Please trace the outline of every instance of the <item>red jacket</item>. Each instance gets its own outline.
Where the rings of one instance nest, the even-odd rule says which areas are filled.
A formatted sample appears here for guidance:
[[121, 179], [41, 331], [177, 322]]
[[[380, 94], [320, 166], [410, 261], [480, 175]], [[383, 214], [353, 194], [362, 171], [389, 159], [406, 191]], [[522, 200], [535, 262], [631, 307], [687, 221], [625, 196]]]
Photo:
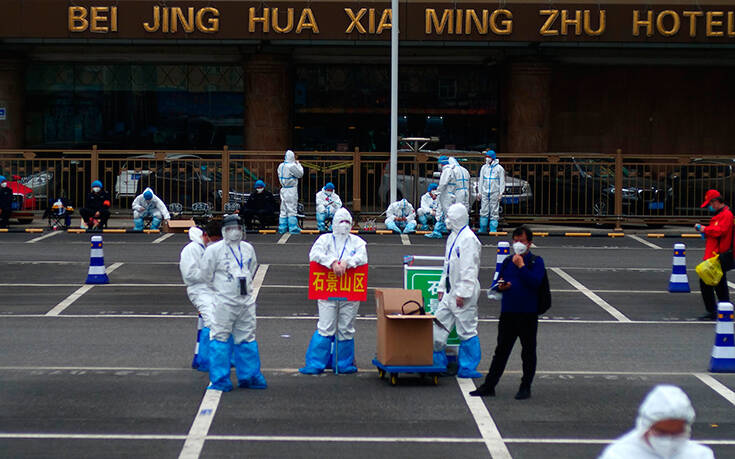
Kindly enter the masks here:
[[703, 260], [705, 260], [728, 250], [732, 245], [733, 219], [733, 215], [729, 207], [725, 206], [712, 217], [709, 225], [703, 228], [703, 233], [706, 239], [706, 245]]

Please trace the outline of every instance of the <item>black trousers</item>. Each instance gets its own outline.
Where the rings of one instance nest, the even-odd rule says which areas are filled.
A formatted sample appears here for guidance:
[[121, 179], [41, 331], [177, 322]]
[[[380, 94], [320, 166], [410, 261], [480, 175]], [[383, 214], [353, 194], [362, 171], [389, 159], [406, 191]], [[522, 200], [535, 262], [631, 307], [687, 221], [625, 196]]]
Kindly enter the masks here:
[[537, 359], [536, 355], [538, 318], [535, 313], [501, 313], [498, 326], [497, 344], [490, 368], [484, 383], [492, 388], [496, 386], [505, 369], [507, 362], [517, 338], [520, 338], [522, 349], [521, 353], [523, 373], [521, 385], [529, 389], [535, 375]]
[[700, 278], [700, 288], [702, 296], [707, 312], [712, 313], [717, 313], [717, 302], [729, 302], [729, 292], [726, 277], [727, 273], [724, 273], [720, 282], [715, 286], [706, 285]]
[[249, 229], [251, 228], [254, 218], [257, 218], [259, 222], [261, 227], [265, 227], [272, 226], [276, 223], [275, 215], [272, 211], [265, 209], [252, 210], [250, 209], [246, 209], [241, 212], [241, 216], [244, 222], [245, 226]]
[[[89, 220], [94, 217], [96, 211], [91, 209], [83, 208], [79, 210], [81, 217], [84, 219], [85, 223], [89, 225]], [[110, 213], [108, 209], [103, 209], [99, 211], [101, 216], [99, 218], [101, 227], [107, 227], [107, 222], [110, 216]]]
[[8, 208], [6, 209], [2, 209], [2, 211], [0, 214], [0, 227], [7, 227], [9, 224], [9, 220], [12, 213], [12, 208]]

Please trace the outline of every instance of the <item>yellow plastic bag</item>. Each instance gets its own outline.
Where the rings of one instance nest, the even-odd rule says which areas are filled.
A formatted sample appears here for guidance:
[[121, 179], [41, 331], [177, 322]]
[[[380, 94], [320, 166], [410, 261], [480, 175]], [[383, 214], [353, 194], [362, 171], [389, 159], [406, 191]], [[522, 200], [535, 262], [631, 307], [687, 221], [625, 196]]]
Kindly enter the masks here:
[[711, 286], [716, 286], [722, 278], [723, 274], [722, 268], [719, 260], [719, 256], [716, 256], [705, 260], [696, 266], [696, 272], [705, 284]]

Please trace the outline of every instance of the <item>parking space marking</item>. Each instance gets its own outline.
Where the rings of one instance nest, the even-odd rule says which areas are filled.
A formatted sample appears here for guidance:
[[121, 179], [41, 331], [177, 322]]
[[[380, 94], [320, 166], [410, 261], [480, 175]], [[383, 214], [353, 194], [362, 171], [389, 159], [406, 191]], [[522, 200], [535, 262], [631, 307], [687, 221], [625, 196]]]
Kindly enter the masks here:
[[636, 241], [644, 245], [653, 249], [660, 250], [664, 249], [663, 248], [640, 237], [636, 235], [631, 234], [627, 235], [627, 236]]
[[150, 243], [154, 244], [158, 244], [174, 236], [175, 233], [169, 233], [161, 236]]
[[35, 238], [34, 238], [30, 240], [26, 241], [26, 243], [35, 243], [42, 240], [49, 238], [62, 233], [62, 231], [53, 231], [49, 233]]
[[712, 377], [711, 375], [702, 373], [696, 373], [693, 375], [728, 401], [730, 404], [735, 405], [735, 393], [727, 387]]
[[408, 235], [404, 234], [401, 234], [401, 241], [403, 245], [411, 245], [411, 242]]
[[[49, 316], [57, 316], [82, 296], [96, 285], [85, 284], [67, 297], [44, 315]], [[107, 274], [109, 274], [124, 264], [119, 262], [111, 265], [105, 270]]]
[[570, 284], [611, 315], [621, 322], [631, 322], [631, 320], [604, 300], [564, 271], [559, 268], [552, 268], [550, 269]]
[[287, 232], [282, 235], [277, 242], [277, 244], [283, 245], [284, 244], [288, 241], [291, 235], [291, 234]]
[[212, 422], [222, 395], [222, 390], [207, 389], [205, 393], [197, 414], [186, 438], [185, 443], [179, 456], [179, 459], [195, 459], [199, 458]]
[[732, 282], [728, 281], [728, 285], [731, 289], [735, 289], [735, 282]]
[[471, 397], [468, 392], [477, 389], [472, 379], [461, 378], [457, 377], [456, 379], [466, 403], [475, 421], [486, 446], [492, 458], [498, 459], [502, 458], [513, 459], [498, 429], [481, 397]]

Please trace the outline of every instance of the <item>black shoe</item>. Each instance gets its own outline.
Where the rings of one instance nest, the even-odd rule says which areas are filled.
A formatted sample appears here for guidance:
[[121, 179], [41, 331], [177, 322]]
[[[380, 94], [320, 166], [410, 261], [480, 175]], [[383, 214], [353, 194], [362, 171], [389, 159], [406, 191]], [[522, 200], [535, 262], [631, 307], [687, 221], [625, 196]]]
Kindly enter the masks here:
[[486, 396], [493, 397], [497, 394], [495, 394], [495, 389], [483, 383], [483, 384], [479, 386], [476, 390], [470, 392], [469, 394], [472, 396], [484, 397]]
[[709, 321], [716, 320], [716, 314], [714, 313], [707, 313], [703, 315], [698, 317], [697, 320], [702, 321]]
[[530, 388], [525, 388], [521, 387], [517, 393], [514, 398], [517, 400], [521, 400], [528, 399], [531, 397], [531, 393]]

